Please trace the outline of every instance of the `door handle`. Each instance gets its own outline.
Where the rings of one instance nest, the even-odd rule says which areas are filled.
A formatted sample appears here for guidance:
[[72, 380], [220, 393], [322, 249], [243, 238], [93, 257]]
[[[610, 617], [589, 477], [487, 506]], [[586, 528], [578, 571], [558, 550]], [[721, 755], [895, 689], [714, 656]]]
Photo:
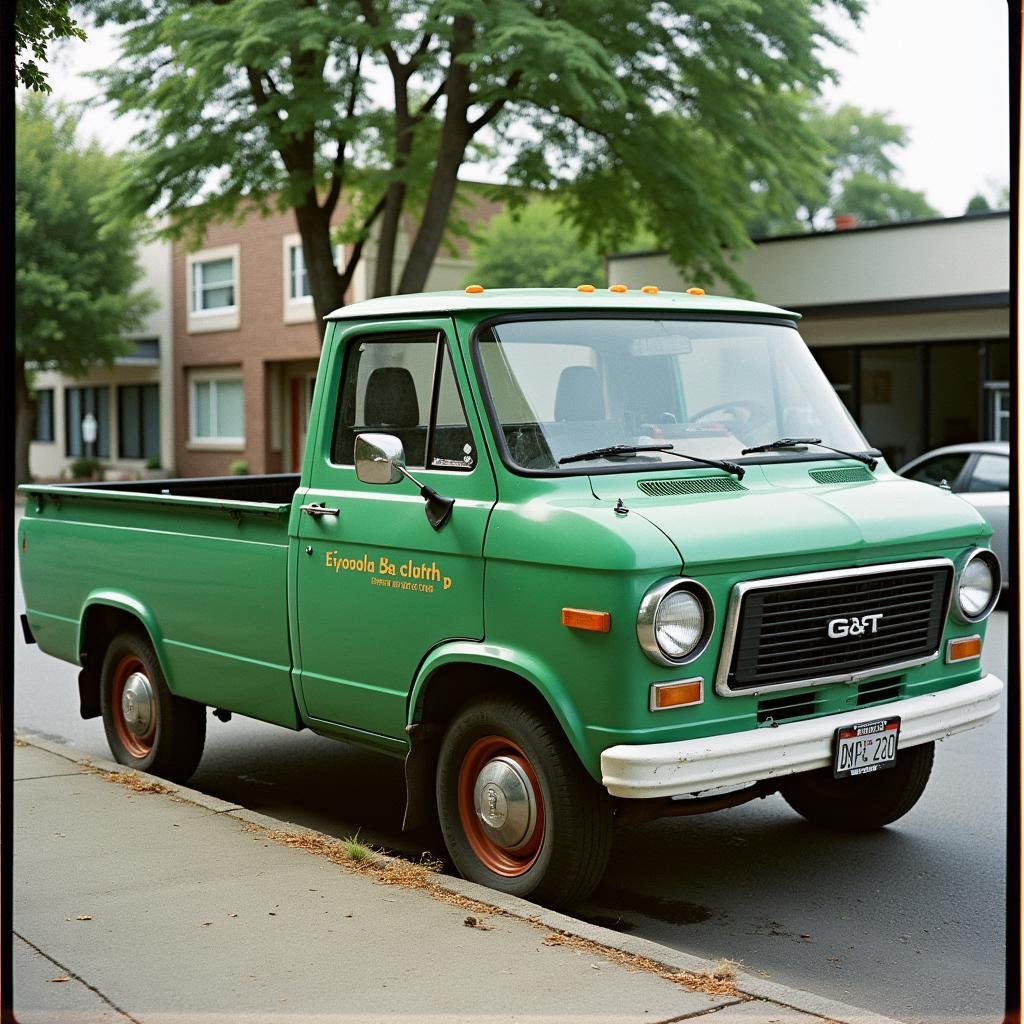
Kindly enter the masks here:
[[321, 503], [312, 503], [300, 506], [301, 511], [305, 512], [312, 517], [317, 518], [323, 516], [332, 516], [336, 517], [340, 515], [340, 510], [337, 508], [331, 508]]

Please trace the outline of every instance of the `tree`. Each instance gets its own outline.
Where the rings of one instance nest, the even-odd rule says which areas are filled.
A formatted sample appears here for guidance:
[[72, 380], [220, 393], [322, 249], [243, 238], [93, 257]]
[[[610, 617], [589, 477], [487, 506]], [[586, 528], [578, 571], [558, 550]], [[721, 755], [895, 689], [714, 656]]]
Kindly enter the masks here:
[[[562, 209], [589, 245], [605, 249], [646, 226], [668, 245], [673, 259], [700, 280], [717, 274], [739, 284], [726, 253], [749, 244], [744, 229], [751, 181], [778, 173], [801, 185], [820, 148], [801, 116], [803, 101], [829, 73], [818, 57], [824, 42], [840, 42], [824, 23], [831, 6], [859, 19], [864, 0], [776, 0], [772, 5], [701, 0], [378, 0], [96, 0], [96, 17], [122, 26], [123, 58], [101, 75], [108, 99], [144, 120], [136, 157], [115, 192], [124, 208], [170, 214], [173, 232], [197, 237], [212, 220], [237, 216], [247, 208], [294, 210], [318, 318], [341, 303], [372, 229], [378, 249], [375, 294], [420, 290], [450, 222], [459, 170], [475, 147], [486, 144], [513, 184], [539, 190], [572, 183]], [[333, 263], [331, 224], [339, 208], [345, 212], [339, 238], [352, 246], [344, 267]], [[394, 258], [402, 225], [411, 227], [408, 257], [395, 281]]]
[[28, 450], [34, 427], [35, 401], [31, 387], [32, 367], [57, 369], [73, 376], [83, 375], [96, 362], [107, 362], [129, 349], [123, 334], [137, 327], [153, 305], [150, 295], [132, 291], [142, 274], [135, 257], [136, 225], [101, 208], [96, 198], [119, 168], [120, 160], [101, 151], [94, 143], [83, 147], [75, 142], [77, 119], [61, 106], [49, 104], [42, 96], [29, 94], [16, 108], [15, 219], [16, 292], [15, 311], [16, 480], [29, 481]]
[[[64, 39], [76, 38], [83, 40], [87, 37], [70, 15], [71, 0], [17, 0], [15, 8], [14, 29], [16, 63], [15, 68], [16, 80], [21, 86], [35, 91], [48, 93], [52, 91], [45, 75], [35, 61], [46, 61], [48, 44]], [[33, 57], [26, 55], [30, 49]]]
[[[804, 115], [805, 123], [825, 145], [825, 156], [809, 188], [795, 188], [789, 191], [797, 202], [787, 204], [784, 191], [781, 199], [768, 188], [763, 188], [750, 223], [751, 233], [754, 237], [822, 228], [836, 214], [853, 214], [861, 225], [891, 222], [938, 215], [922, 193], [905, 188], [898, 181], [897, 153], [909, 143], [906, 127], [890, 122], [887, 112], [868, 112], [852, 104], [845, 104], [832, 111], [811, 103]], [[766, 208], [768, 199], [774, 202], [774, 207]]]
[[478, 282], [488, 287], [564, 287], [581, 283], [603, 284], [605, 275], [602, 255], [581, 242], [576, 230], [561, 217], [554, 200], [541, 197], [531, 201], [521, 209], [506, 210], [493, 217], [475, 240], [469, 252], [474, 266], [465, 283]]
[[986, 190], [977, 192], [970, 199], [965, 209], [965, 214], [969, 215], [988, 212], [995, 210], [1008, 210], [1010, 205], [1010, 190], [1008, 185], [990, 180], [987, 184]]

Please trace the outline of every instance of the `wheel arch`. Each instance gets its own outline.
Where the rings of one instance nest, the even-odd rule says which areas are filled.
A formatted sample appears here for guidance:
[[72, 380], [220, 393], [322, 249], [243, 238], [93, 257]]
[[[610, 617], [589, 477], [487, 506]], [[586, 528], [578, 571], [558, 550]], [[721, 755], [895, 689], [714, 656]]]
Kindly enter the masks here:
[[404, 828], [414, 828], [429, 820], [434, 804], [434, 778], [438, 750], [445, 726], [459, 708], [475, 696], [486, 692], [510, 695], [529, 703], [549, 714], [562, 730], [585, 770], [600, 782], [599, 764], [589, 764], [584, 727], [553, 670], [540, 659], [510, 647], [461, 641], [438, 647], [422, 662], [408, 699], [406, 732], [410, 740], [405, 770], [407, 797]]
[[83, 718], [99, 717], [101, 713], [100, 698], [100, 678], [104, 655], [111, 640], [120, 633], [131, 631], [144, 633], [152, 645], [166, 679], [167, 667], [162, 634], [150, 609], [135, 597], [116, 591], [98, 590], [90, 593], [84, 602], [79, 620], [77, 647], [81, 669], [79, 675], [80, 713]]

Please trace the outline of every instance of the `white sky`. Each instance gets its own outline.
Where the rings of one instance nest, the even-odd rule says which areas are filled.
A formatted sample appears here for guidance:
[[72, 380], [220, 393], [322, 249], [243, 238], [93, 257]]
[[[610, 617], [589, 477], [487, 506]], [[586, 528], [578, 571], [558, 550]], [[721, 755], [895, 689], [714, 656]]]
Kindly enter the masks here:
[[[831, 105], [849, 101], [867, 109], [888, 111], [894, 121], [909, 128], [910, 142], [899, 161], [904, 185], [925, 192], [930, 203], [948, 217], [962, 214], [970, 197], [980, 190], [989, 195], [1009, 182], [1009, 109], [1008, 10], [1006, 0], [872, 0], [858, 30], [845, 17], [835, 16], [829, 22], [849, 43], [853, 51], [830, 50], [826, 61], [841, 74], [839, 85], [826, 88], [825, 97]], [[82, 132], [100, 139], [108, 149], [127, 145], [133, 125], [112, 119], [110, 112], [95, 101], [96, 88], [82, 73], [114, 62], [117, 58], [116, 34], [109, 30], [88, 29], [88, 42], [67, 44], [53, 55], [50, 71], [55, 96], [68, 101], [86, 101]]]

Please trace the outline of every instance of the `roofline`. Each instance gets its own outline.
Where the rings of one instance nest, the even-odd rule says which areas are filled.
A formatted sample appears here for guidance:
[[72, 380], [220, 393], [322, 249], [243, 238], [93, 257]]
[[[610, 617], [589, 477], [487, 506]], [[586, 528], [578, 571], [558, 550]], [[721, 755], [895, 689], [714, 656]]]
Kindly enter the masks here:
[[911, 297], [887, 300], [871, 300], [856, 302], [800, 305], [800, 312], [805, 318], [848, 317], [912, 313], [945, 312], [959, 310], [1009, 308], [1010, 296], [1009, 290], [992, 292]]
[[[842, 229], [836, 229], [751, 238], [751, 242], [757, 246], [778, 242], [832, 237], [838, 235], [848, 236], [852, 234], [896, 230], [933, 225], [997, 219], [1010, 217], [1010, 210], [997, 210], [946, 218], [928, 218]], [[606, 256], [606, 260], [621, 259], [630, 259], [669, 255], [669, 249], [652, 249], [636, 251], [611, 253]]]

